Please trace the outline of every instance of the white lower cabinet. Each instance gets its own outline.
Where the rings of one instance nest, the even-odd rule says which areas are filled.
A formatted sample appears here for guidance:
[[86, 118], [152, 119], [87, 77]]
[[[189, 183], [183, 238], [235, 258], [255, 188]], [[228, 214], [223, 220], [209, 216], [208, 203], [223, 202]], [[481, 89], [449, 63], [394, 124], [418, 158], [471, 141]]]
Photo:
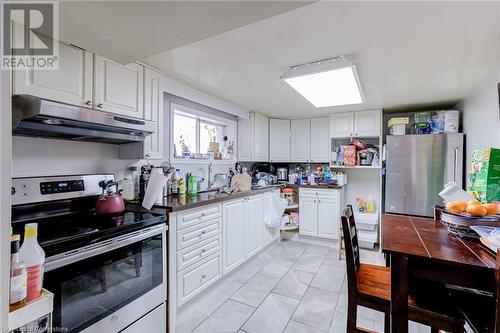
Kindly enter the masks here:
[[213, 282], [220, 278], [222, 274], [222, 253], [220, 252], [199, 262], [199, 264], [178, 273], [177, 289], [178, 295], [178, 305], [181, 305], [209, 286]]
[[232, 202], [223, 203], [223, 270], [224, 274], [230, 271], [242, 263], [245, 259], [245, 209], [244, 211], [245, 202], [243, 198]]
[[318, 227], [317, 222], [317, 199], [312, 197], [302, 197], [301, 198], [299, 194], [299, 204], [300, 220], [299, 233], [304, 235], [313, 236], [317, 236], [317, 231]]
[[326, 198], [318, 198], [317, 219], [318, 233], [318, 237], [329, 238], [338, 238], [338, 233], [340, 226], [338, 220], [340, 217], [340, 206], [338, 201]]
[[223, 203], [223, 251], [224, 255], [223, 268], [224, 274], [237, 267], [247, 259], [256, 254], [263, 246], [263, 235], [262, 231], [263, 219], [263, 210], [262, 195], [258, 194], [230, 202]]
[[338, 239], [338, 233], [340, 226], [340, 212], [343, 205], [344, 192], [343, 189], [299, 189], [299, 202], [300, 220], [299, 233], [303, 235], [334, 239]]
[[263, 213], [272, 209], [272, 196], [279, 196], [279, 188], [271, 191], [252, 195], [218, 204], [214, 204], [170, 214], [169, 219], [171, 228], [170, 249], [173, 254], [170, 258], [172, 263], [170, 267], [171, 275], [170, 285], [177, 284], [170, 294], [171, 299], [176, 299], [177, 304], [174, 308], [180, 307], [223, 276], [243, 263], [273, 241], [279, 237], [279, 229], [265, 227], [265, 217], [270, 218], [272, 217]]
[[245, 221], [246, 259], [254, 255], [262, 248], [263, 244], [262, 232], [263, 218], [263, 214], [262, 195], [256, 195], [249, 197], [245, 198]]

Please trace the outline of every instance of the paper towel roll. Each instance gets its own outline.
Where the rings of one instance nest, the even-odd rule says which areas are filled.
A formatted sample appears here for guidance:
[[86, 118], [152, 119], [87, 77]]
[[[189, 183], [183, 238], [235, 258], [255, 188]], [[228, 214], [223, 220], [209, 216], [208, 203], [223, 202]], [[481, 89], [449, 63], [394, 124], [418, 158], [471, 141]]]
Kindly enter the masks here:
[[153, 205], [156, 201], [158, 197], [162, 192], [165, 185], [168, 179], [164, 176], [161, 168], [153, 168], [149, 179], [144, 198], [142, 204], [143, 207], [147, 209], [151, 209]]

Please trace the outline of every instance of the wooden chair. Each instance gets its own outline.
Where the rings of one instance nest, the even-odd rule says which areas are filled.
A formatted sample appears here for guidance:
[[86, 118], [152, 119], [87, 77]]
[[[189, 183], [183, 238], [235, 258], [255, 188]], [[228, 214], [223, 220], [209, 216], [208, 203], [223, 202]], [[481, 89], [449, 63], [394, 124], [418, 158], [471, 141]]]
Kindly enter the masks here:
[[500, 333], [500, 250], [498, 250], [496, 257], [496, 268], [495, 272], [496, 290], [492, 296], [487, 296], [467, 290], [461, 290], [454, 287], [450, 287], [450, 293], [458, 308], [471, 328], [476, 333]]
[[[371, 332], [365, 329], [357, 327], [357, 309], [358, 305], [385, 313], [384, 332], [390, 333], [391, 268], [366, 264], [361, 264], [359, 250], [357, 231], [353, 213], [350, 204], [344, 211], [341, 219], [345, 245], [345, 251], [347, 270], [348, 296], [347, 333]], [[451, 301], [448, 301], [446, 289], [432, 286], [425, 286], [425, 289], [420, 290], [418, 299], [413, 296], [409, 296], [408, 303], [408, 313], [409, 319], [431, 327], [433, 333], [438, 332], [439, 329], [454, 333], [463, 333], [465, 323]]]

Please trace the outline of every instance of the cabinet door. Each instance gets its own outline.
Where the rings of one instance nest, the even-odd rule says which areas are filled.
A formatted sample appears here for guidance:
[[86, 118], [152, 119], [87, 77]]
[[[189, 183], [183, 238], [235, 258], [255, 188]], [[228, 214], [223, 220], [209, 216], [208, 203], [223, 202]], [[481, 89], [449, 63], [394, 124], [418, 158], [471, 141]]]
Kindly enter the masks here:
[[260, 195], [256, 195], [249, 197], [245, 198], [245, 210], [246, 216], [245, 220], [246, 252], [246, 257], [248, 258], [252, 256], [258, 252], [262, 247], [263, 242], [262, 237], [263, 211], [262, 196]]
[[255, 114], [250, 112], [250, 119], [246, 119], [238, 117], [237, 129], [238, 139], [238, 161], [254, 161], [253, 155], [254, 129], [254, 124]]
[[300, 216], [299, 229], [299, 233], [304, 235], [313, 236], [317, 236], [317, 200], [314, 198], [304, 197], [306, 198], [300, 198], [299, 205]]
[[259, 113], [255, 113], [254, 132], [254, 161], [263, 162], [267, 162], [269, 159], [269, 118]]
[[380, 113], [379, 109], [374, 111], [369, 111], [355, 112], [354, 117], [355, 117], [354, 126], [355, 124], [354, 130], [355, 136], [362, 137], [377, 137], [381, 135], [380, 130]]
[[318, 214], [317, 218], [318, 224], [318, 236], [320, 237], [336, 239], [338, 238], [339, 228], [339, 221], [340, 214], [339, 203], [337, 200], [325, 199], [318, 198]]
[[92, 108], [92, 83], [93, 57], [91, 53], [76, 47], [59, 43], [59, 70], [13, 70], [13, 94], [27, 94], [37, 96], [46, 99], [84, 107]]
[[290, 162], [290, 120], [276, 119], [270, 119], [269, 123], [270, 129], [269, 143], [270, 151], [270, 158], [269, 158], [271, 162]]
[[351, 111], [346, 113], [338, 113], [330, 115], [330, 133], [332, 138], [345, 138], [354, 136], [355, 131], [354, 130], [354, 115]]
[[95, 64], [95, 84], [94, 103], [97, 109], [132, 117], [143, 118], [144, 114], [143, 96], [144, 72], [143, 66], [134, 63], [126, 65], [122, 65], [105, 58], [96, 55], [94, 60]]
[[234, 201], [223, 204], [223, 268], [224, 274], [235, 268], [245, 260], [245, 212], [244, 208], [245, 204], [244, 198], [240, 200]]
[[311, 132], [310, 119], [295, 119], [291, 121], [291, 162], [310, 162], [310, 146], [311, 142], [310, 140]]
[[328, 117], [322, 118], [311, 118], [311, 162], [328, 162], [330, 159], [330, 126]]
[[146, 67], [144, 75], [144, 115], [145, 119], [153, 121], [156, 123], [156, 128], [155, 132], [145, 138], [144, 143], [144, 158], [153, 159], [164, 159], [166, 156], [165, 151], [166, 145], [164, 145], [164, 129], [165, 125], [164, 120], [163, 98], [163, 92], [160, 88], [160, 81], [163, 76], [163, 74]]

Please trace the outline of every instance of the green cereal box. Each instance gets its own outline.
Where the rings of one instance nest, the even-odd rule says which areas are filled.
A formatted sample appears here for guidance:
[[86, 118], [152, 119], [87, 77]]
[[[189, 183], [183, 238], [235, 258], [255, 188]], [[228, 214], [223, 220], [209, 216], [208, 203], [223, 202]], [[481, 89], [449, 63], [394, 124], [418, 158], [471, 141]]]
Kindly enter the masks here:
[[467, 181], [467, 191], [471, 194], [478, 200], [483, 203], [490, 202], [500, 202], [500, 149], [494, 148], [487, 149], [482, 149], [473, 151], [472, 156], [472, 160]]

